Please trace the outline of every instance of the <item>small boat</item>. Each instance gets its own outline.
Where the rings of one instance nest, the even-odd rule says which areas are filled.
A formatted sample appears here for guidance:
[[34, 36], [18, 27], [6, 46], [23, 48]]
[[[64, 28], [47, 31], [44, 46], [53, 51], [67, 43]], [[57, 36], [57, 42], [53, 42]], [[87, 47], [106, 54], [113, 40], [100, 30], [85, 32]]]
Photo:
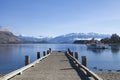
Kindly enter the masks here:
[[105, 44], [101, 43], [89, 43], [91, 44], [86, 44], [87, 46], [87, 48], [92, 49], [107, 49], [109, 46]]

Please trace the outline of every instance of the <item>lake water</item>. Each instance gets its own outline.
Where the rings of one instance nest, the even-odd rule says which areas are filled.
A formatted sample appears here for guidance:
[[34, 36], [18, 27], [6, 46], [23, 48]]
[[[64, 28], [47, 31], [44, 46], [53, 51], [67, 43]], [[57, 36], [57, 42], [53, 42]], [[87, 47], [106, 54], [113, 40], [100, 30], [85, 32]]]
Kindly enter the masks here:
[[[119, 70], [120, 70], [120, 47], [119, 45], [115, 45], [113, 46], [109, 49], [99, 50], [95, 50], [87, 49], [86, 45], [78, 44], [0, 44], [0, 73], [8, 73], [21, 67], [24, 66], [24, 61], [25, 55], [29, 55], [32, 63], [35, 59], [36, 61], [36, 55], [38, 51], [41, 53], [41, 57], [43, 55], [43, 51], [45, 51], [49, 49], [50, 48], [52, 48], [52, 50], [67, 50], [69, 48], [74, 52], [78, 52], [79, 54], [79, 60], [81, 63], [81, 56], [86, 56], [87, 58], [87, 64], [88, 68], [94, 71], [96, 71], [100, 69], [102, 69], [106, 71], [109, 70], [114, 70], [112, 71]], [[94, 69], [94, 67], [97, 67], [97, 69]]]

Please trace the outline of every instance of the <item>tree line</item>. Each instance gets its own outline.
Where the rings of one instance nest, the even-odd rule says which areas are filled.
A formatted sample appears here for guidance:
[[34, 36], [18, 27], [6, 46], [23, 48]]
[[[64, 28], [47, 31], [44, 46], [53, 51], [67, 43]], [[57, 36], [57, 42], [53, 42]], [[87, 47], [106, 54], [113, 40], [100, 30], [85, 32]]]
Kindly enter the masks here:
[[112, 34], [110, 38], [107, 38], [101, 39], [102, 44], [103, 43], [120, 43], [120, 36], [116, 34]]

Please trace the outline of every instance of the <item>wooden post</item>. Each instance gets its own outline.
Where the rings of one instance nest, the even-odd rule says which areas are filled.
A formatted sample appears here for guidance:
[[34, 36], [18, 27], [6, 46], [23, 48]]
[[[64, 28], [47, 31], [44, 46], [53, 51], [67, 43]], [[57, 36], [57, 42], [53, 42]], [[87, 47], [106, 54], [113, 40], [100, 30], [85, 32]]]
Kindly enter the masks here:
[[70, 55], [71, 51], [68, 47], [68, 51]]
[[73, 52], [71, 52], [71, 56], [73, 56]]
[[52, 48], [49, 48], [50, 54], [52, 52], [51, 49]]
[[37, 59], [41, 58], [40, 57], [40, 52], [37, 52]]
[[47, 56], [50, 52], [49, 49], [48, 51], [47, 49]]
[[43, 50], [43, 56], [47, 55], [46, 54], [45, 50], [44, 52]]
[[30, 63], [30, 56], [26, 55], [25, 58], [25, 65], [31, 64]]
[[71, 52], [68, 53], [71, 55]]
[[82, 56], [82, 66], [83, 64], [86, 68], [87, 67], [86, 56]]
[[75, 52], [75, 57], [78, 61], [78, 54], [79, 53]]

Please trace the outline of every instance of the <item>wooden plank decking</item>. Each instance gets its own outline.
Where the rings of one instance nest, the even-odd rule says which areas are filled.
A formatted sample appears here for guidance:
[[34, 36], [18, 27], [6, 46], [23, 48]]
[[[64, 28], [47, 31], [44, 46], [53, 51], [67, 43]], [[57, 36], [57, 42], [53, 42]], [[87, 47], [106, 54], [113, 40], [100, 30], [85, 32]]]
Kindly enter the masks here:
[[49, 55], [50, 56], [46, 58], [39, 63], [38, 62], [35, 66], [28, 69], [24, 71], [23, 72], [21, 75], [17, 75], [11, 78], [10, 80], [90, 80], [87, 75], [84, 74], [83, 71], [78, 68], [72, 60], [70, 60], [68, 56], [66, 56], [64, 52], [53, 52]]

